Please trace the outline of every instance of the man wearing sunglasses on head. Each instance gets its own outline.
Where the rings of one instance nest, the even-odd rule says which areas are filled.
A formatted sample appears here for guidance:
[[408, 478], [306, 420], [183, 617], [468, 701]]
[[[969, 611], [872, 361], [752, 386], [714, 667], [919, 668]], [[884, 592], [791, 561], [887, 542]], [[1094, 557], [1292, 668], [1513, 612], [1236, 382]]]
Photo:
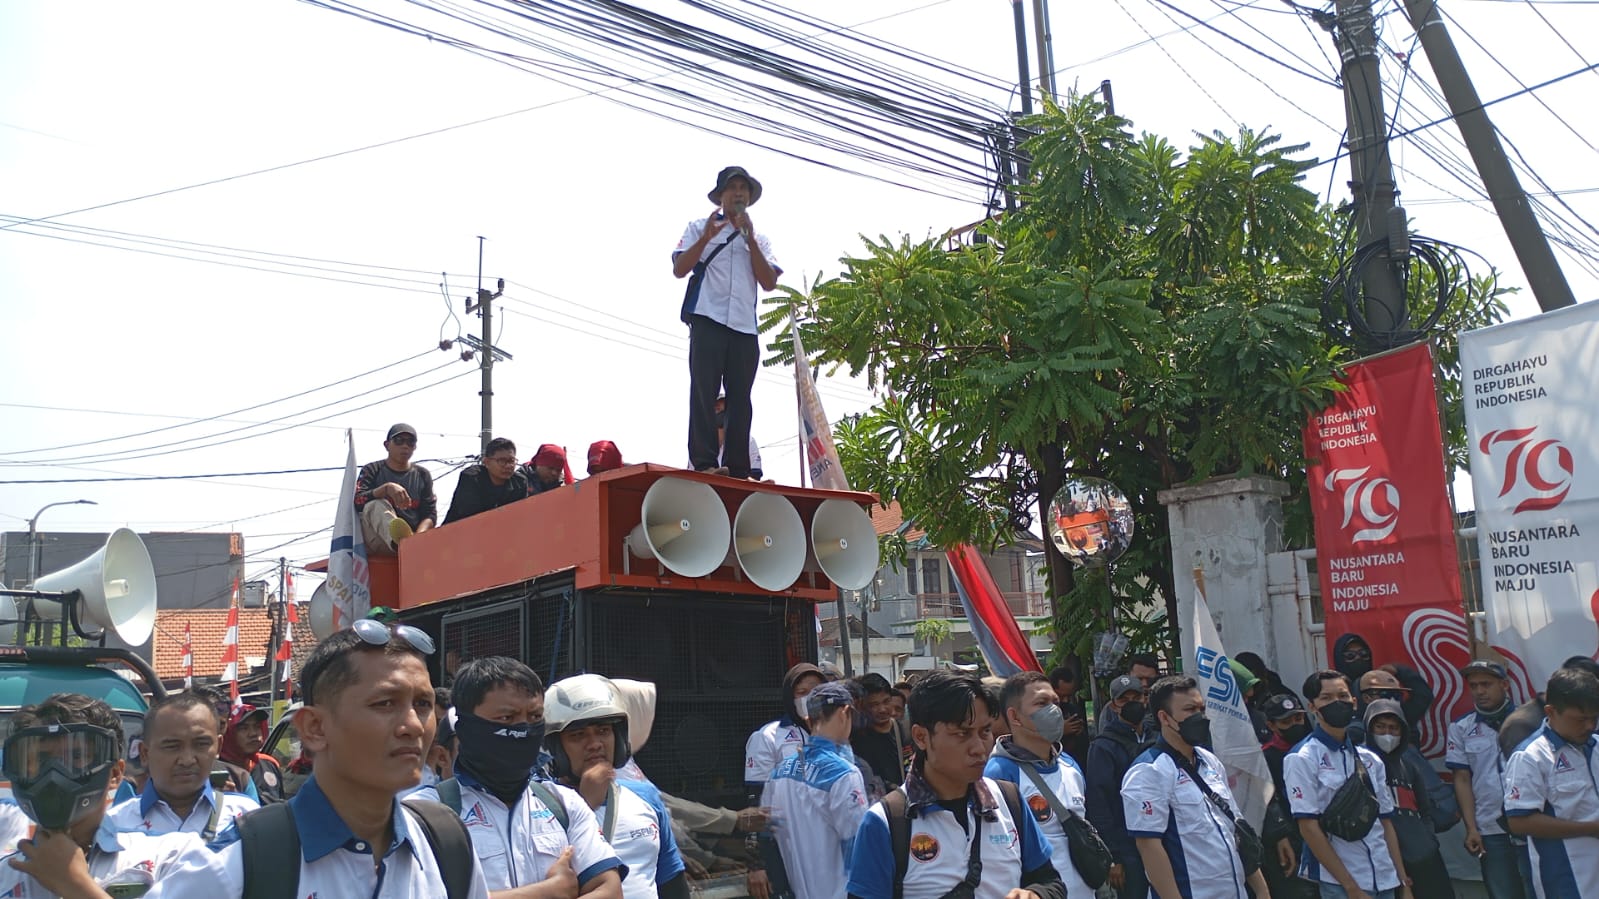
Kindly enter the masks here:
[[185, 868], [162, 883], [162, 896], [186, 899], [234, 899], [245, 896], [282, 895], [335, 897], [487, 899], [482, 873], [460, 820], [440, 803], [400, 802], [396, 795], [418, 784], [436, 726], [434, 691], [423, 658], [434, 651], [433, 639], [416, 628], [366, 618], [318, 643], [301, 675], [304, 704], [294, 719], [302, 743], [316, 757], [313, 773], [291, 800], [242, 816], [213, 844], [226, 874], [219, 882]]
[[60, 896], [64, 899], [153, 896], [157, 882], [173, 871], [187, 870], [194, 879], [213, 883], [223, 874], [218, 861], [192, 832], [154, 836], [140, 832], [120, 833], [105, 812], [123, 777], [126, 762], [120, 757], [124, 738], [119, 716], [103, 701], [78, 694], [55, 694], [38, 704], [20, 709], [12, 718], [4, 750], [4, 770], [17, 806], [5, 806], [0, 821], [8, 832], [32, 824], [32, 836], [16, 841], [16, 850], [0, 863], [0, 895], [26, 897]]
[[417, 430], [409, 424], [397, 423], [389, 429], [384, 445], [388, 454], [386, 459], [367, 463], [359, 472], [353, 503], [360, 518], [367, 552], [394, 556], [401, 540], [434, 527], [437, 520], [437, 502], [431, 474], [424, 468], [410, 461], [417, 447]]

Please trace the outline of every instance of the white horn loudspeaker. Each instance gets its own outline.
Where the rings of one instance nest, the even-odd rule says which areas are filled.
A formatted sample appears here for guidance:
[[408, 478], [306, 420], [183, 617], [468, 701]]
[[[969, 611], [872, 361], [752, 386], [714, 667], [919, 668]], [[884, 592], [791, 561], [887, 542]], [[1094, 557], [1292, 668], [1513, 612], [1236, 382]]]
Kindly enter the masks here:
[[806, 540], [803, 522], [796, 508], [787, 498], [774, 494], [757, 492], [750, 495], [740, 504], [733, 523], [733, 552], [739, 565], [751, 582], [765, 590], [776, 592], [786, 590], [798, 579], [804, 568], [806, 560]]
[[871, 583], [879, 567], [880, 558], [876, 532], [869, 515], [856, 504], [842, 499], [827, 499], [821, 503], [812, 519], [811, 532], [811, 549], [824, 574], [838, 587], [851, 590], [862, 590]]
[[704, 577], [723, 565], [727, 555], [731, 536], [731, 527], [725, 506], [716, 491], [707, 484], [674, 477], [662, 477], [649, 488], [642, 503], [640, 523], [633, 528], [626, 540], [628, 550], [639, 559], [653, 559], [680, 576], [693, 578]]
[[335, 631], [335, 617], [333, 599], [324, 582], [316, 588], [310, 600], [309, 613], [310, 625], [313, 635], [319, 640], [329, 638]]
[[[112, 533], [104, 545], [92, 555], [70, 567], [38, 578], [33, 588], [42, 592], [79, 593], [79, 620], [109, 630], [129, 646], [140, 646], [150, 639], [155, 624], [157, 604], [156, 578], [148, 550], [135, 532], [123, 527]], [[56, 604], [52, 599], [36, 599], [35, 603]]]

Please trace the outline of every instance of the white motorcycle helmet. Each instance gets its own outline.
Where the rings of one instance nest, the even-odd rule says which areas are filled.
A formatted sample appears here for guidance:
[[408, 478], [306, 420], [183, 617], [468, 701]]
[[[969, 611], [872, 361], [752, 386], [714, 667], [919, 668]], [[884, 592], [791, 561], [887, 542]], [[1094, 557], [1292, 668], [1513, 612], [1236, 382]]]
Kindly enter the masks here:
[[612, 765], [620, 770], [631, 758], [627, 712], [621, 694], [608, 678], [595, 674], [580, 674], [558, 681], [547, 689], [545, 699], [545, 719], [546, 747], [553, 757], [555, 774], [558, 778], [569, 779], [574, 776], [572, 766], [560, 738], [561, 732], [568, 728], [578, 728], [602, 722], [612, 724], [615, 741]]

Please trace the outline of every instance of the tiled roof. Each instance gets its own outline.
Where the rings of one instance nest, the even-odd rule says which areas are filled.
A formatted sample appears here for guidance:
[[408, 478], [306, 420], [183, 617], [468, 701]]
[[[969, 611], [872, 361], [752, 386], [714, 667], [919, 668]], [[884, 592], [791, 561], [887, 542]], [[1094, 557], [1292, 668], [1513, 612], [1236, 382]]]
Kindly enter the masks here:
[[[878, 505], [872, 506], [870, 510], [873, 524], [876, 533], [880, 536], [895, 532], [905, 525], [902, 509], [897, 502], [890, 502], [886, 508]], [[904, 536], [908, 542], [914, 542], [925, 536], [924, 531], [913, 525], [905, 529]]]
[[[222, 674], [222, 642], [226, 629], [227, 609], [172, 609], [158, 611], [153, 647], [154, 667], [158, 676], [164, 681], [179, 680], [184, 676], [182, 657], [185, 623], [190, 627], [195, 677], [199, 680], [213, 680]], [[249, 673], [244, 666], [251, 659], [271, 659], [277, 649], [269, 646], [272, 628], [268, 610], [264, 608], [240, 608], [239, 637], [240, 677]], [[310, 630], [308, 615], [302, 606], [301, 623], [295, 626], [295, 670], [299, 671], [315, 640]]]

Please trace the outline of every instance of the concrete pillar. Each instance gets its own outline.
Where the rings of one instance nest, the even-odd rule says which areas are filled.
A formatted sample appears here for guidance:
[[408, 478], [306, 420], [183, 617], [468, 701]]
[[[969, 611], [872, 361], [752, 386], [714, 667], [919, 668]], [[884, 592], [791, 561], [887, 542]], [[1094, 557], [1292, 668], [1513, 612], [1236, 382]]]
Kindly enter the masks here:
[[1156, 497], [1168, 510], [1184, 670], [1190, 669], [1193, 660], [1192, 627], [1195, 587], [1192, 571], [1198, 565], [1204, 572], [1206, 597], [1223, 644], [1230, 655], [1250, 649], [1260, 654], [1270, 668], [1278, 665], [1272, 607], [1268, 599], [1267, 555], [1283, 549], [1281, 499], [1289, 493], [1285, 482], [1256, 475], [1224, 478], [1162, 491]]

